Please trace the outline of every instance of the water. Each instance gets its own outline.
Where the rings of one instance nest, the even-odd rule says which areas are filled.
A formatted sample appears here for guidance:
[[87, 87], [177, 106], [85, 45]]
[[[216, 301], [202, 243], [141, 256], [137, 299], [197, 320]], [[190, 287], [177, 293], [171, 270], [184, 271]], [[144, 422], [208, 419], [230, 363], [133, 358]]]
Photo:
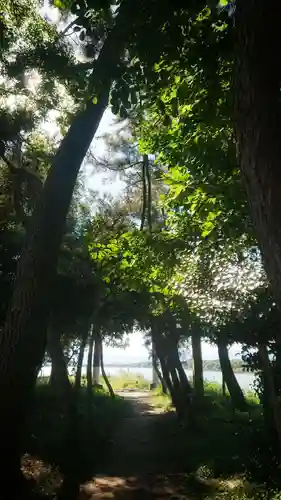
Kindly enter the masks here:
[[[147, 380], [152, 381], [152, 369], [143, 367], [144, 368], [129, 368], [111, 367], [106, 368], [107, 375], [115, 375], [123, 371], [127, 371], [133, 373], [137, 373], [143, 375]], [[246, 391], [251, 389], [254, 379], [254, 374], [245, 372], [246, 373], [235, 373], [238, 382], [241, 388]], [[222, 373], [219, 371], [212, 371], [206, 370], [208, 371], [204, 371], [204, 379], [209, 381], [214, 382], [221, 384], [222, 382]], [[190, 379], [192, 378], [192, 370], [185, 370], [187, 374]]]
[[[124, 371], [134, 374], [132, 373], [143, 375], [147, 380], [152, 381], [152, 369], [145, 367], [122, 367], [118, 366], [114, 367], [110, 366], [111, 367], [105, 367], [107, 375], [117, 375]], [[254, 379], [254, 374], [245, 372], [246, 373], [235, 373], [238, 382], [241, 388], [246, 391], [251, 390]], [[204, 379], [211, 382], [222, 383], [222, 375], [220, 371], [204, 371]], [[45, 376], [50, 376], [50, 366], [45, 366], [40, 373], [40, 375]], [[192, 371], [186, 370], [187, 375], [191, 380], [192, 376]], [[86, 366], [84, 366], [82, 372], [84, 376], [86, 373]]]

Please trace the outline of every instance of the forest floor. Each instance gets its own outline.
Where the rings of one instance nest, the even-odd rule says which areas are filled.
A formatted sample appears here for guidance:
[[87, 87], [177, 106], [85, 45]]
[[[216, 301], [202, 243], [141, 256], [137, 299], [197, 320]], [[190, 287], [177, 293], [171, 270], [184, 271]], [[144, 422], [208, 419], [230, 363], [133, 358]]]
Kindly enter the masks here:
[[211, 498], [238, 498], [237, 491], [245, 493], [245, 482], [237, 476], [222, 480], [213, 479], [200, 476], [200, 470], [197, 476], [187, 471], [186, 447], [181, 446], [182, 430], [176, 420], [176, 414], [172, 411], [165, 411], [165, 407], [157, 404], [157, 400], [153, 397], [149, 391], [120, 391], [116, 392], [128, 403], [126, 414], [112, 439], [110, 452], [105, 463], [93, 480], [82, 485], [79, 500], [104, 500], [108, 499], [125, 500], [171, 499], [175, 500]]
[[163, 407], [156, 405], [154, 399], [149, 391], [119, 391], [116, 393], [128, 402], [127, 414], [123, 416], [122, 422], [112, 440], [110, 452], [106, 463], [101, 468], [95, 479], [82, 486], [80, 495], [80, 499], [102, 500], [103, 499], [138, 500], [170, 498], [182, 498], [182, 494], [185, 489], [185, 479], [182, 467], [182, 457], [176, 453], [179, 449], [175, 444], [175, 437], [170, 432], [166, 433], [170, 421], [176, 418], [174, 412], [165, 412]]
[[[48, 497], [55, 498], [55, 492], [61, 484], [62, 476], [61, 472], [66, 459], [72, 464], [71, 469], [67, 469], [70, 476], [80, 468], [82, 473], [79, 482], [81, 488], [76, 500], [146, 500], [150, 499], [197, 500], [247, 500], [255, 498], [264, 498], [264, 491], [259, 477], [257, 492], [256, 486], [248, 482], [245, 473], [251, 463], [257, 461], [250, 442], [256, 437], [250, 434], [260, 420], [260, 414], [258, 406], [250, 416], [233, 412], [227, 401], [213, 391], [207, 393], [206, 411], [198, 415], [197, 428], [184, 428], [180, 425], [168, 399], [147, 390], [124, 390], [116, 391], [116, 398], [112, 399], [105, 395], [95, 396], [94, 403], [93, 429], [103, 428], [103, 434], [89, 441], [87, 432], [84, 437], [80, 451], [63, 447], [59, 442], [54, 448], [49, 434], [37, 450], [33, 447], [27, 450], [31, 455], [26, 455], [23, 462], [23, 467], [26, 474], [33, 477]], [[47, 426], [44, 420], [37, 429], [38, 437]], [[56, 437], [61, 434], [56, 420], [55, 422]], [[43, 461], [33, 462], [36, 455], [41, 457]], [[87, 472], [86, 460], [90, 461]], [[82, 430], [86, 427], [82, 421]], [[50, 451], [46, 453], [49, 444]], [[58, 457], [61, 449], [62, 456]]]

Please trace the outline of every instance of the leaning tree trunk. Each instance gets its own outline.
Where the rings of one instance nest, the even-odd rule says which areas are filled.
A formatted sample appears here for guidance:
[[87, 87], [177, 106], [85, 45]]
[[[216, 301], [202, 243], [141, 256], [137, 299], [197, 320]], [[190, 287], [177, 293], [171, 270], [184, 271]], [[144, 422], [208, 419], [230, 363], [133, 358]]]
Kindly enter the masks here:
[[90, 334], [88, 349], [87, 368], [86, 376], [87, 380], [87, 385], [88, 393], [92, 393], [93, 380], [92, 375], [92, 363], [93, 359], [94, 339], [94, 327], [92, 327], [92, 330]]
[[97, 333], [94, 338], [94, 343], [93, 364], [93, 385], [99, 386], [100, 381], [101, 359], [102, 341], [101, 336]]
[[221, 369], [225, 383], [227, 387], [231, 397], [232, 402], [235, 408], [242, 411], [247, 411], [247, 406], [246, 401], [243, 392], [238, 383], [236, 378], [229, 358], [227, 345], [223, 338], [218, 338], [218, 352]]
[[71, 384], [70, 383], [68, 375], [67, 365], [62, 346], [60, 340], [60, 336], [56, 328], [55, 329], [51, 323], [48, 330], [47, 339], [47, 347], [51, 360], [52, 365], [51, 368], [50, 384], [51, 384], [57, 394], [61, 394], [68, 393]]
[[163, 335], [155, 331], [151, 333], [156, 352], [160, 362], [164, 379], [168, 387], [171, 396], [172, 402], [180, 419], [185, 420], [187, 419], [190, 403], [190, 394], [192, 390], [182, 366], [178, 354], [177, 343], [172, 341]]
[[234, 118], [236, 135], [242, 172], [250, 204], [252, 216], [259, 242], [267, 275], [272, 286], [279, 309], [281, 309], [281, 170], [281, 107], [280, 92], [281, 76], [280, 53], [280, 28], [281, 2], [277, 0], [266, 1], [262, 0], [236, 0], [235, 26], [236, 46], [235, 50], [236, 64], [234, 93], [235, 97]]
[[158, 364], [156, 359], [153, 360], [154, 365], [154, 369], [161, 384], [162, 388], [162, 393], [166, 395], [168, 394], [168, 389], [167, 384], [160, 369], [159, 368]]
[[0, 429], [1, 450], [5, 460], [0, 471], [0, 480], [3, 490], [13, 483], [14, 491], [21, 482], [20, 462], [21, 454], [21, 439], [25, 417], [29, 407], [31, 394], [36, 381], [36, 369], [43, 357], [46, 345], [45, 328], [48, 311], [48, 299], [50, 287], [54, 279], [58, 253], [66, 218], [79, 169], [96, 131], [108, 102], [110, 87], [124, 43], [124, 38], [130, 27], [127, 22], [128, 9], [132, 9], [132, 2], [125, 2], [121, 4], [115, 25], [105, 42], [95, 66], [91, 87], [95, 87], [97, 100], [96, 104], [89, 100], [85, 108], [76, 115], [54, 158], [45, 183], [40, 202], [34, 212], [26, 237], [18, 267], [11, 304], [0, 340], [0, 396], [1, 400]]
[[157, 356], [159, 360], [163, 376], [163, 378], [168, 389], [172, 400], [173, 405], [176, 407], [176, 398], [172, 381], [166, 358], [166, 353], [165, 355], [164, 349], [163, 342], [161, 338], [159, 340], [158, 335], [158, 334], [155, 329], [151, 329], [151, 332], [152, 340], [155, 350]]
[[78, 390], [81, 388], [81, 383], [83, 364], [84, 356], [85, 352], [85, 348], [87, 343], [88, 331], [88, 326], [83, 333], [81, 340], [78, 357], [77, 363], [77, 367], [75, 377], [75, 389]]
[[103, 349], [102, 340], [100, 336], [100, 362], [102, 374], [104, 380], [111, 397], [114, 398], [115, 398], [115, 394], [108, 377], [105, 371], [104, 365], [103, 354]]
[[193, 382], [195, 395], [200, 399], [204, 396], [204, 389], [203, 366], [202, 354], [201, 341], [201, 337], [199, 329], [193, 329], [191, 334], [192, 344], [193, 366], [194, 364], [193, 375]]
[[152, 362], [152, 382], [150, 385], [150, 389], [154, 389], [159, 385], [160, 381], [159, 374], [158, 376], [159, 371], [157, 368], [157, 355], [155, 349], [155, 347], [152, 342], [152, 356], [151, 354]]

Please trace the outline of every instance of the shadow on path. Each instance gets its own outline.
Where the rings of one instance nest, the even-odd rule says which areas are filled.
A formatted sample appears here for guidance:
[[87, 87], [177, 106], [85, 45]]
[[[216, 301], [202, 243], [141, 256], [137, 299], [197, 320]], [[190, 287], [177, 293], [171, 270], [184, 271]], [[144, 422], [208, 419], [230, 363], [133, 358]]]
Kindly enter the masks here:
[[95, 479], [82, 486], [80, 494], [80, 500], [87, 499], [95, 500], [104, 499], [141, 499], [145, 500], [151, 498], [176, 498], [186, 487], [185, 483], [182, 457], [177, 456], [177, 448], [173, 434], [169, 432], [171, 428], [168, 421], [176, 419], [175, 412], [165, 413], [160, 409], [153, 406], [149, 392], [119, 392], [118, 395], [123, 397], [128, 403], [128, 413], [124, 417], [111, 443], [111, 450], [107, 458], [107, 463], [102, 466]]
[[111, 450], [107, 463], [104, 468], [99, 472], [111, 475], [127, 475], [171, 472], [171, 469], [178, 471], [179, 464], [175, 457], [171, 457], [169, 452], [170, 448], [167, 441], [173, 440], [173, 436], [167, 436], [167, 425], [169, 420], [176, 418], [174, 412], [165, 413], [152, 405], [150, 394], [145, 392], [125, 392], [120, 394], [126, 401], [130, 402], [128, 415], [125, 415], [113, 439]]

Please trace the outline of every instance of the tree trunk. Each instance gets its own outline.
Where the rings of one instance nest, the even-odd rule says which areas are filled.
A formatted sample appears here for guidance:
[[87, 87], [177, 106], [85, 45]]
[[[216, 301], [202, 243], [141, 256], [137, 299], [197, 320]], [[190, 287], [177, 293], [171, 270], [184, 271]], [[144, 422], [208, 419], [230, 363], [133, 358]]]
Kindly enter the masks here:
[[235, 97], [234, 118], [236, 135], [240, 157], [241, 167], [250, 204], [253, 221], [255, 225], [266, 271], [279, 307], [281, 309], [281, 190], [281, 111], [280, 90], [281, 76], [280, 53], [280, 26], [281, 4], [278, 0], [265, 1], [261, 0], [236, 0], [235, 27], [236, 45]]
[[146, 171], [145, 156], [147, 155], [144, 155], [142, 163], [142, 204], [141, 219], [140, 230], [141, 232], [144, 228], [146, 216], [147, 206], [147, 194], [146, 175]]
[[186, 420], [188, 412], [190, 400], [189, 399], [192, 390], [182, 366], [178, 355], [177, 344], [166, 337], [155, 332], [153, 332], [153, 342], [161, 365], [163, 376], [168, 387], [171, 396], [172, 402], [180, 419]]
[[201, 343], [201, 337], [199, 329], [193, 329], [191, 334], [192, 344], [193, 366], [194, 367], [193, 372], [193, 382], [195, 394], [200, 400], [204, 395], [204, 389], [203, 366], [202, 354]]
[[157, 363], [157, 359], [154, 359], [153, 361], [154, 365], [154, 369], [157, 375], [157, 376], [161, 383], [162, 389], [162, 393], [166, 395], [168, 394], [168, 389], [167, 384], [164, 377], [159, 368]]
[[157, 365], [157, 355], [155, 349], [155, 347], [152, 343], [152, 384], [150, 385], [150, 389], [154, 389], [159, 385], [160, 379], [158, 374], [159, 372]]
[[189, 395], [193, 392], [191, 384], [189, 382], [188, 378], [180, 360], [178, 352], [178, 348], [176, 345], [174, 348], [174, 353], [172, 357], [174, 358], [174, 363], [178, 373], [181, 386], [182, 390], [188, 395], [189, 393]]
[[155, 351], [160, 363], [163, 376], [163, 378], [171, 396], [172, 402], [175, 407], [174, 395], [173, 390], [173, 385], [171, 379], [170, 374], [165, 357], [161, 343], [157, 337], [157, 333], [152, 329], [151, 332], [152, 340], [155, 350]]
[[233, 403], [235, 408], [241, 411], [247, 411], [247, 406], [246, 401], [243, 392], [238, 383], [232, 368], [229, 358], [227, 344], [222, 338], [218, 338], [218, 352], [222, 373]]
[[95, 334], [94, 345], [93, 366], [93, 385], [99, 385], [100, 381], [101, 358], [102, 342], [101, 338], [99, 334], [98, 333], [96, 336]]
[[226, 384], [223, 372], [222, 375], [222, 395], [225, 399], [226, 395]]
[[48, 312], [49, 290], [55, 275], [56, 262], [65, 222], [79, 169], [96, 131], [108, 102], [110, 86], [115, 74], [119, 57], [123, 50], [125, 37], [132, 25], [127, 23], [129, 9], [132, 16], [138, 10], [129, 2], [122, 2], [115, 26], [109, 34], [95, 64], [95, 69], [91, 84], [97, 89], [97, 104], [89, 100], [85, 109], [76, 115], [54, 158], [46, 180], [40, 201], [33, 214], [19, 262], [11, 304], [0, 340], [1, 361], [0, 366], [0, 387], [1, 409], [0, 419], [1, 439], [1, 450], [5, 460], [0, 472], [0, 480], [3, 490], [12, 483], [15, 490], [20, 481], [20, 462], [21, 440], [24, 420], [29, 407], [31, 394], [36, 381], [36, 369], [43, 357], [46, 345], [45, 328]]
[[147, 185], [147, 217], [148, 227], [150, 234], [152, 231], [152, 189], [150, 172], [149, 167], [149, 162], [148, 155], [144, 155], [144, 161], [146, 173]]
[[49, 354], [51, 358], [52, 365], [51, 370], [50, 382], [54, 389], [56, 393], [63, 395], [66, 391], [68, 392], [71, 384], [69, 380], [67, 366], [65, 358], [60, 340], [60, 336], [56, 328], [52, 325], [50, 325], [48, 330], [47, 339], [47, 347]]
[[158, 354], [158, 358], [160, 363], [162, 374], [163, 374], [163, 378], [171, 396], [172, 398], [172, 384], [169, 371], [166, 363], [164, 358], [160, 355], [162, 354]]
[[75, 389], [78, 390], [81, 388], [81, 381], [83, 364], [85, 349], [87, 341], [88, 333], [88, 328], [85, 328], [85, 330], [82, 337], [78, 356], [76, 373], [75, 376]]
[[104, 379], [106, 385], [111, 397], [114, 398], [115, 398], [115, 394], [110, 382], [106, 374], [104, 366], [103, 355], [103, 351], [102, 340], [100, 336], [100, 360], [102, 375]]
[[92, 329], [89, 340], [88, 350], [87, 369], [86, 378], [87, 376], [87, 385], [88, 391], [92, 392], [93, 381], [92, 372], [93, 353], [94, 343], [94, 327], [92, 327]]
[[[268, 401], [264, 401], [270, 405], [271, 413], [273, 418], [273, 422], [277, 437], [279, 446], [279, 453], [281, 449], [281, 416], [279, 404], [275, 388], [274, 379], [271, 366], [268, 355], [267, 347], [264, 345], [259, 345], [259, 354], [262, 365], [263, 370], [265, 395], [268, 396]], [[272, 420], [270, 423], [270, 428], [272, 428]]]

